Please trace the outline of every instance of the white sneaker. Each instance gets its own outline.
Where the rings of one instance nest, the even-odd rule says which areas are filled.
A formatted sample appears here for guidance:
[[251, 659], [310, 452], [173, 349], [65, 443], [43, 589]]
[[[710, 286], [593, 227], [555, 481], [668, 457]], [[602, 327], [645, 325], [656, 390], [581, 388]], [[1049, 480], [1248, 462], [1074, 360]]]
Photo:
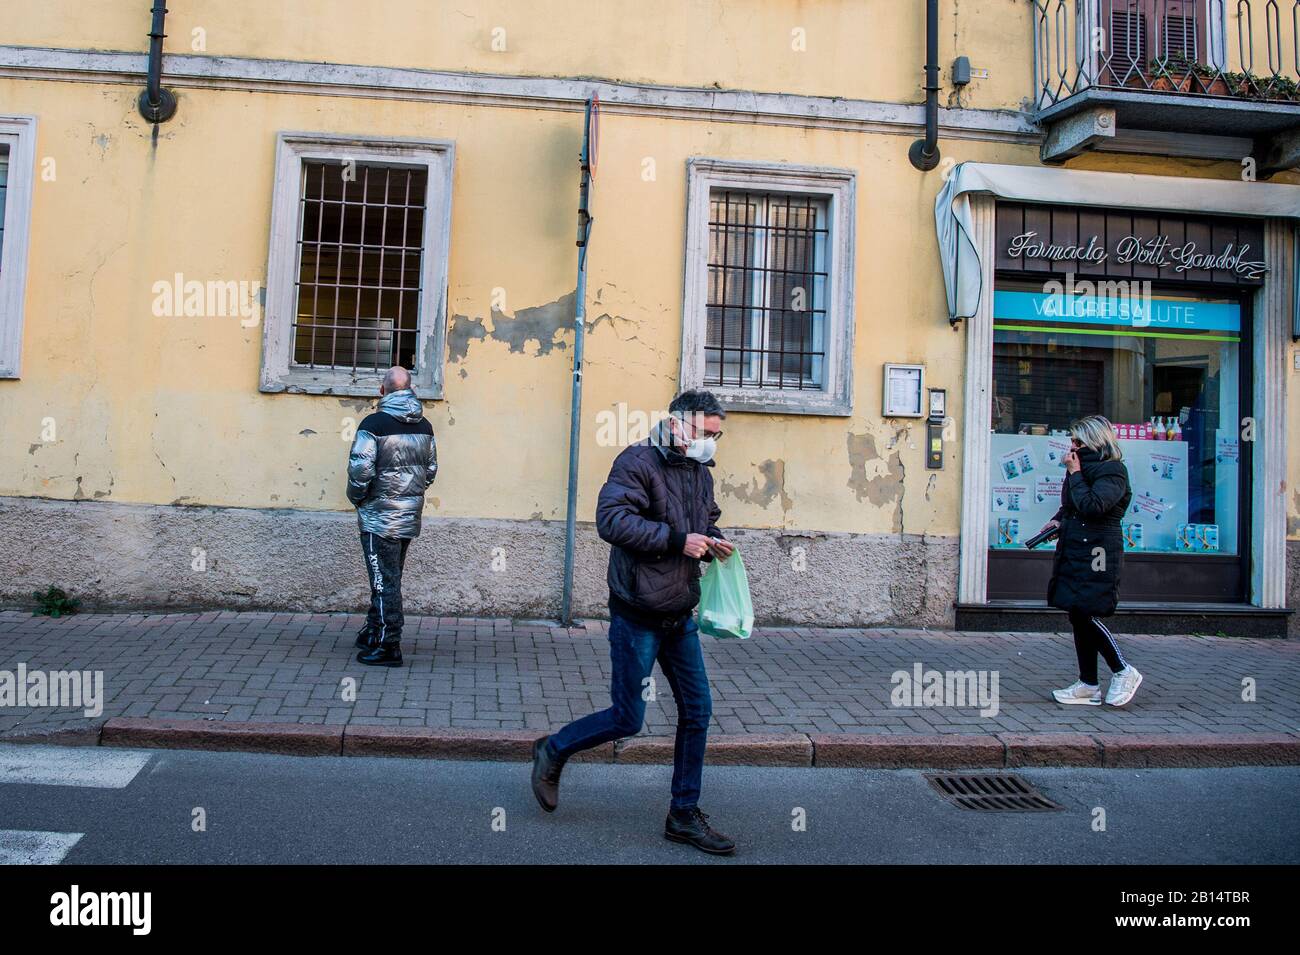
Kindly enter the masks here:
[[1109, 705], [1118, 707], [1123, 706], [1131, 701], [1143, 679], [1142, 675], [1132, 665], [1126, 665], [1124, 669], [1113, 675], [1106, 696], [1105, 702]]
[[1063, 689], [1052, 690], [1052, 694], [1058, 703], [1080, 705], [1101, 705], [1102, 699], [1099, 685], [1089, 685], [1077, 680], [1073, 684]]

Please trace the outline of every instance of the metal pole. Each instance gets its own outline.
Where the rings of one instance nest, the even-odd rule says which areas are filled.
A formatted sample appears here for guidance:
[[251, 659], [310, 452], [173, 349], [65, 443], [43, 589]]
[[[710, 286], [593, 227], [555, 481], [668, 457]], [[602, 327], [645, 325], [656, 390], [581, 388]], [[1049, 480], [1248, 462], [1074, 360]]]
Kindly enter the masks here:
[[589, 99], [586, 108], [583, 143], [581, 157], [581, 182], [577, 238], [578, 252], [578, 271], [575, 301], [573, 369], [572, 381], [564, 567], [561, 623], [568, 625], [572, 622], [572, 609], [578, 473], [580, 442], [582, 379], [585, 333], [586, 256], [592, 221], [588, 209], [590, 185], [590, 137], [592, 105]]

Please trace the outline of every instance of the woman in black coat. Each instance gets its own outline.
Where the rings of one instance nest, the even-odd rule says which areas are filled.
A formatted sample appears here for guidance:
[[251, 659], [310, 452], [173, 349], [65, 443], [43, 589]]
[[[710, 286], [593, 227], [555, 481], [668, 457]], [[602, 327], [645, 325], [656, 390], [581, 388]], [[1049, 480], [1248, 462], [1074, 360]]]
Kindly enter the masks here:
[[1066, 476], [1062, 492], [1061, 508], [1042, 530], [1057, 529], [1058, 535], [1052, 576], [1047, 589], [1048, 604], [1068, 612], [1079, 664], [1079, 679], [1069, 687], [1052, 691], [1055, 699], [1062, 704], [1101, 705], [1102, 699], [1098, 679], [1097, 656], [1100, 652], [1113, 674], [1104, 702], [1118, 707], [1129, 703], [1142, 680], [1142, 675], [1125, 661], [1112, 634], [1099, 618], [1113, 615], [1118, 601], [1123, 539], [1120, 522], [1133, 496], [1128, 475], [1112, 424], [1103, 416], [1089, 416], [1072, 423], [1070, 430], [1072, 448], [1065, 458]]

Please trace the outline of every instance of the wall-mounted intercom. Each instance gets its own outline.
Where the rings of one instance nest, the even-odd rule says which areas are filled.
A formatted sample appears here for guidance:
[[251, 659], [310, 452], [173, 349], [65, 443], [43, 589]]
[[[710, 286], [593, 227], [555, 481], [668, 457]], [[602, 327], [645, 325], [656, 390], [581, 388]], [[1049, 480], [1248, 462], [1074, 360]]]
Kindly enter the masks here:
[[943, 431], [946, 418], [946, 389], [928, 388], [929, 405], [926, 426], [926, 469], [943, 469]]

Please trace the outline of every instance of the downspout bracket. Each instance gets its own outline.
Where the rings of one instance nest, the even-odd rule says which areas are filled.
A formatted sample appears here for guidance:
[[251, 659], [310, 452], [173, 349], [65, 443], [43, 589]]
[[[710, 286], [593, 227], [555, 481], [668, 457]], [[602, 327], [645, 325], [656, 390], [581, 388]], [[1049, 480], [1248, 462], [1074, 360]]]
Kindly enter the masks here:
[[158, 104], [150, 103], [148, 88], [140, 93], [138, 100], [138, 109], [143, 118], [152, 124], [159, 124], [170, 120], [175, 114], [177, 110], [177, 98], [169, 89], [160, 88]]
[[938, 166], [940, 159], [940, 150], [935, 146], [932, 151], [926, 152], [929, 145], [926, 139], [919, 139], [914, 141], [909, 150], [909, 160], [914, 167], [921, 171], [930, 171]]

